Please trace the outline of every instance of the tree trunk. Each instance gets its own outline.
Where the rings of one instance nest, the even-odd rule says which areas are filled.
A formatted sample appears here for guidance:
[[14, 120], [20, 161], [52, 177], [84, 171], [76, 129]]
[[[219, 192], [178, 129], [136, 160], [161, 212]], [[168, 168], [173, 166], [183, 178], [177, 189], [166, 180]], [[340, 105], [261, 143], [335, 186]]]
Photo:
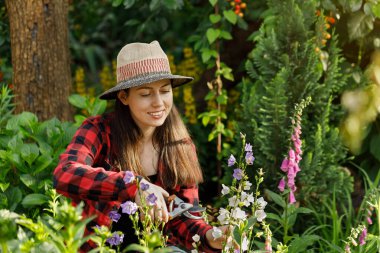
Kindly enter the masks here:
[[9, 16], [13, 73], [13, 79], [16, 108], [16, 114], [26, 110], [35, 113], [40, 120], [45, 120], [53, 117], [57, 117], [61, 120], [70, 120], [72, 117], [72, 110], [68, 102], [68, 98], [71, 88], [70, 56], [68, 36], [68, 0], [6, 0], [6, 5]]

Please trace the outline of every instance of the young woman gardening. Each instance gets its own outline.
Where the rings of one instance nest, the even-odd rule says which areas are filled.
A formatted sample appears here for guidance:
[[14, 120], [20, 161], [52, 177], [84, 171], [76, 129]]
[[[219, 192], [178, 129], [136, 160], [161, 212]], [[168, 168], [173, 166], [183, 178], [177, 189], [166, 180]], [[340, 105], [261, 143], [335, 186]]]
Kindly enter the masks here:
[[[116, 99], [114, 112], [89, 118], [83, 122], [66, 150], [60, 157], [59, 163], [54, 172], [54, 185], [58, 192], [72, 199], [74, 205], [84, 202], [83, 217], [95, 215], [95, 219], [87, 225], [86, 235], [92, 232], [95, 225], [109, 226], [111, 222], [109, 215], [110, 211], [120, 210], [120, 203], [130, 200], [140, 205], [142, 199], [153, 193], [157, 196], [156, 204], [149, 215], [154, 219], [165, 222], [164, 232], [168, 237], [168, 244], [192, 250], [193, 235], [200, 235], [201, 246], [200, 250], [206, 252], [220, 252], [222, 245], [222, 239], [213, 240], [212, 227], [202, 219], [193, 219], [182, 216], [169, 220], [166, 198], [174, 194], [189, 204], [198, 205], [198, 184], [202, 182], [202, 173], [191, 138], [174, 105], [172, 89], [193, 80], [192, 78], [171, 74], [168, 59], [157, 41], [150, 43], [131, 43], [123, 47], [117, 56], [117, 84], [99, 97], [103, 99]], [[125, 181], [126, 170], [131, 172], [149, 186], [148, 190], [137, 192], [136, 182], [129, 183]], [[124, 236], [124, 245], [132, 242], [127, 237], [133, 238], [133, 230], [128, 218], [122, 217], [116, 225], [123, 230], [132, 232]], [[90, 241], [82, 247], [84, 253], [97, 246]], [[227, 227], [220, 227], [224, 232]]]

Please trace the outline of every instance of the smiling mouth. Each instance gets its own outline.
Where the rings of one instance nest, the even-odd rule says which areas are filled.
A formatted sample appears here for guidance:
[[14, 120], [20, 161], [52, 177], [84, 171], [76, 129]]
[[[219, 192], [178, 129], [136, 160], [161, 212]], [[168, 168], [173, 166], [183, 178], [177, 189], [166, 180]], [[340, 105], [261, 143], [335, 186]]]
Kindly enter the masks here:
[[154, 112], [150, 112], [148, 113], [150, 116], [157, 117], [157, 118], [163, 116], [165, 110], [161, 110], [163, 111]]

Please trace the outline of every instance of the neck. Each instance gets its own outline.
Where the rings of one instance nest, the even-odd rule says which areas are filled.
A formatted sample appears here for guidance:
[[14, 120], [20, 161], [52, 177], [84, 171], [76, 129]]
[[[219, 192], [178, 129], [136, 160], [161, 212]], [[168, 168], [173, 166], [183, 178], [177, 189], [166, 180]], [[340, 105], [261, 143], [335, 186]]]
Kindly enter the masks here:
[[140, 128], [143, 135], [143, 137], [142, 141], [145, 143], [150, 143], [148, 142], [152, 143], [153, 135], [155, 128], [156, 127], [149, 127], [151, 128], [142, 129]]

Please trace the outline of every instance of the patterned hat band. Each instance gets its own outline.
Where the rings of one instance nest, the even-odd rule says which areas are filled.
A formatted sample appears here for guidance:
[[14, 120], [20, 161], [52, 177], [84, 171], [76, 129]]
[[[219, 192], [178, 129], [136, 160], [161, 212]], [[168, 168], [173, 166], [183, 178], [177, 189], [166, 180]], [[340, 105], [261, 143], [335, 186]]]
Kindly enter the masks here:
[[134, 62], [117, 68], [117, 83], [139, 76], [146, 74], [153, 73], [166, 73], [171, 74], [169, 63], [167, 59], [159, 58], [155, 59], [146, 59], [138, 62]]
[[165, 79], [171, 79], [173, 87], [176, 87], [189, 82], [194, 78], [171, 74], [169, 62], [167, 56], [161, 48], [157, 41], [154, 41], [148, 44], [146, 43], [134, 43], [128, 44], [122, 48], [117, 57], [117, 84], [112, 88], [99, 95], [101, 99], [115, 99], [118, 91], [146, 84]]

